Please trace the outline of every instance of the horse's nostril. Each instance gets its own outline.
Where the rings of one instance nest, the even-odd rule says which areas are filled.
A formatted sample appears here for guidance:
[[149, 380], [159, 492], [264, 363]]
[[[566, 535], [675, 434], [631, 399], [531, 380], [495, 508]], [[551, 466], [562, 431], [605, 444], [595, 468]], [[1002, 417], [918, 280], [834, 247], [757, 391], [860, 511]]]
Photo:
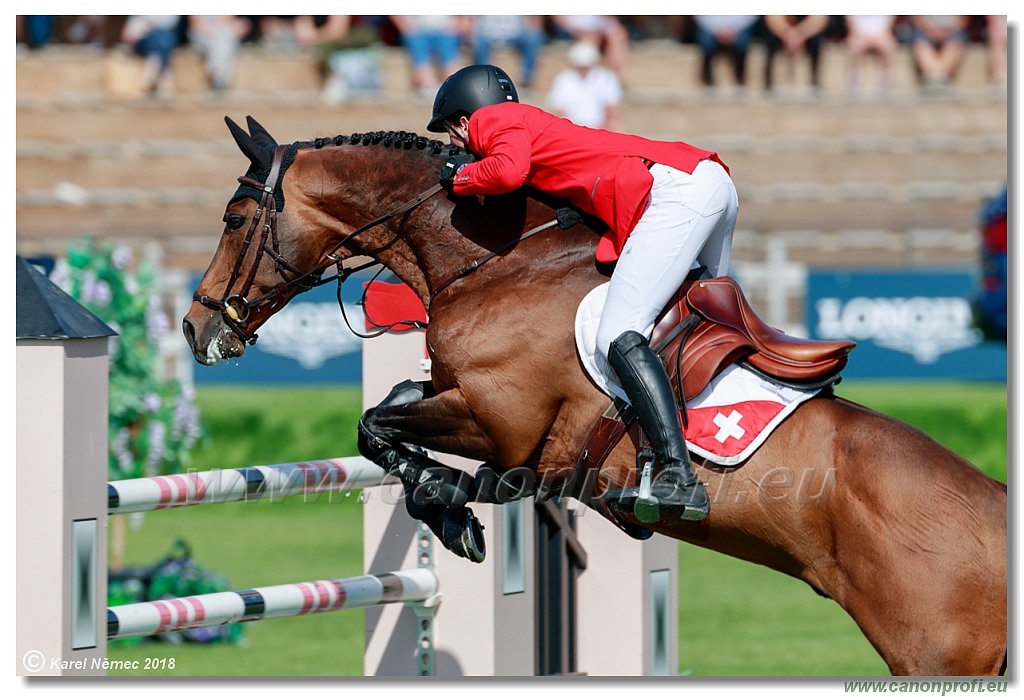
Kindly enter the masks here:
[[183, 320], [182, 325], [184, 335], [190, 347], [194, 347], [195, 339], [195, 330], [193, 324], [187, 320]]

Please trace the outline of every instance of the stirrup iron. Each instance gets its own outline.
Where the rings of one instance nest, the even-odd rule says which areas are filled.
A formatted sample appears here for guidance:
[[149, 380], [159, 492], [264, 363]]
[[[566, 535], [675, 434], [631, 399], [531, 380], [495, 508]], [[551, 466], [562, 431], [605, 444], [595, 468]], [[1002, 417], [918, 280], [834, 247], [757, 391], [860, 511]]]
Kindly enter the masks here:
[[640, 480], [639, 491], [633, 506], [634, 514], [641, 523], [654, 523], [660, 518], [659, 500], [651, 494], [653, 468], [655, 457], [654, 452], [649, 449], [642, 449], [637, 456], [637, 464], [640, 471]]

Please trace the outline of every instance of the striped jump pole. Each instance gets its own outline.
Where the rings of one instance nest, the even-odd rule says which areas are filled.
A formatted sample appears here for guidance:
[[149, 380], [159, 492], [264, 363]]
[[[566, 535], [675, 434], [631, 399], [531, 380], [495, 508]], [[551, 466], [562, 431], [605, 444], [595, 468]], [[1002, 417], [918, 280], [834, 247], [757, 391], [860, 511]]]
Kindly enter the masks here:
[[150, 511], [194, 505], [283, 497], [289, 495], [353, 490], [382, 485], [386, 473], [376, 464], [360, 456], [310, 461], [130, 479], [108, 482], [108, 515]]
[[210, 627], [255, 620], [287, 617], [346, 609], [363, 608], [398, 602], [415, 603], [427, 607], [435, 607], [439, 599], [437, 578], [432, 570], [423, 568], [374, 575], [271, 586], [122, 605], [107, 608], [107, 640], [156, 635], [195, 628]]

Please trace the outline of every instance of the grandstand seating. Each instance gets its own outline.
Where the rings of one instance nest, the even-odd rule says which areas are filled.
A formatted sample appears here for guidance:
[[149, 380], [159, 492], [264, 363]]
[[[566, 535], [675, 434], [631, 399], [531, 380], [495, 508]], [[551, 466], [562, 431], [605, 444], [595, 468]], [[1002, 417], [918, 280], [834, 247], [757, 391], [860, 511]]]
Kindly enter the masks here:
[[[751, 84], [743, 95], [728, 90], [708, 95], [697, 82], [699, 55], [694, 47], [664, 40], [635, 45], [627, 71], [623, 129], [657, 138], [677, 138], [719, 151], [731, 168], [742, 201], [733, 257], [742, 264], [764, 260], [771, 241], [784, 241], [788, 259], [810, 265], [973, 265], [978, 255], [977, 212], [982, 201], [1000, 189], [1007, 178], [1007, 96], [987, 86], [984, 47], [972, 46], [954, 88], [945, 94], [925, 94], [914, 85], [909, 53], [902, 54], [891, 91], [887, 98], [846, 93], [843, 47], [831, 44], [825, 51], [822, 93], [815, 98], [796, 88], [768, 97], [759, 86], [761, 54], [756, 46], [751, 57]], [[381, 48], [384, 85], [378, 94], [331, 105], [321, 99], [318, 69], [311, 55], [246, 47], [239, 58], [233, 89], [222, 97], [207, 92], [198, 56], [183, 48], [175, 58], [176, 94], [167, 100], [127, 95], [111, 83], [116, 52], [57, 45], [38, 51], [19, 51], [16, 61], [17, 252], [60, 255], [67, 243], [85, 234], [142, 246], [157, 244], [166, 265], [189, 273], [204, 269], [218, 240], [223, 207], [245, 165], [222, 120], [226, 114], [239, 121], [251, 113], [281, 141], [373, 130], [424, 131], [430, 104], [411, 89], [407, 56], [401, 48]], [[542, 104], [544, 88], [565, 62], [565, 47], [554, 43], [543, 55], [535, 92], [526, 92], [523, 99]], [[514, 73], [519, 61], [513, 54], [497, 56]]]

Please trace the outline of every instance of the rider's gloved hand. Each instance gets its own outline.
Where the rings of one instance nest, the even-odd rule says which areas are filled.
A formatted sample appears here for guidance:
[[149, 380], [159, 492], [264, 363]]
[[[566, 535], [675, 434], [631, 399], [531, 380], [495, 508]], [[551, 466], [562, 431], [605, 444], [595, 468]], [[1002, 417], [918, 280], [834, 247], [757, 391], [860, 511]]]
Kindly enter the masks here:
[[454, 182], [457, 175], [466, 165], [475, 161], [476, 157], [472, 154], [451, 155], [445, 163], [441, 170], [439, 178], [439, 182], [447, 191], [452, 191]]

